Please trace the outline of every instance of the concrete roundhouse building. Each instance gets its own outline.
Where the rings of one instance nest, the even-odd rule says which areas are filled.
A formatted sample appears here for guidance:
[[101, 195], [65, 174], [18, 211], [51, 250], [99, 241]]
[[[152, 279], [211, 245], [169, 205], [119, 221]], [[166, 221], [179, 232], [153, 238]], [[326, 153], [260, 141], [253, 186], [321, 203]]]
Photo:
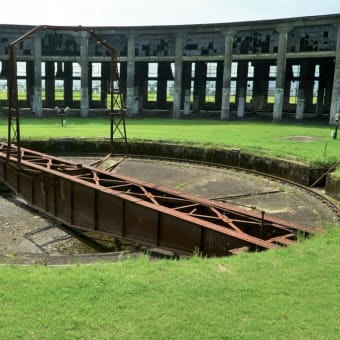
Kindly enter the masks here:
[[[240, 119], [246, 113], [269, 112], [274, 121], [280, 121], [284, 113], [288, 112], [300, 121], [308, 116], [326, 116], [333, 125], [335, 116], [340, 110], [340, 14], [318, 16], [271, 20], [228, 23], [172, 26], [118, 27], [93, 27], [96, 33], [110, 44], [117, 52], [121, 83], [128, 116], [138, 115], [143, 109], [167, 110], [171, 112], [174, 118], [201, 111], [218, 111], [221, 119], [229, 119], [231, 114]], [[38, 117], [43, 115], [43, 108], [51, 108], [55, 106], [77, 108], [83, 118], [89, 115], [89, 109], [105, 109], [107, 105], [108, 82], [110, 70], [110, 53], [85, 31], [77, 31], [76, 26], [74, 31], [45, 29], [17, 45], [17, 72], [20, 107], [28, 107]], [[0, 25], [0, 106], [7, 106], [7, 92], [9, 68], [9, 44], [32, 28], [32, 26], [10, 25]]]

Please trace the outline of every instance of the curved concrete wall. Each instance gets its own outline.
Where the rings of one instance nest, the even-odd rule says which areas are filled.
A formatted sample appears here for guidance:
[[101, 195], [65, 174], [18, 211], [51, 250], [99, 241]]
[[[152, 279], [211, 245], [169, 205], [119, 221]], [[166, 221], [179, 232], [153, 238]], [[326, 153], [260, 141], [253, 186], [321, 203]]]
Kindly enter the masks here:
[[[200, 146], [176, 144], [177, 143], [159, 143], [148, 141], [129, 141], [128, 152], [131, 155], [136, 155], [162, 157], [170, 157], [185, 160], [208, 162], [224, 165], [228, 165], [261, 172], [293, 181], [307, 186], [311, 184], [325, 172], [325, 169], [317, 168], [312, 168], [302, 163], [294, 162], [278, 159], [252, 155], [233, 148], [205, 148]], [[75, 154], [79, 155], [84, 154], [99, 155], [104, 155], [109, 152], [109, 141], [102, 140], [80, 139], [51, 139], [47, 141], [26, 141], [22, 143], [24, 147], [45, 153], [52, 154]], [[117, 154], [125, 154], [125, 149], [124, 144], [116, 142], [114, 152]]]
[[[274, 120], [281, 120], [284, 113], [289, 111], [295, 114], [296, 119], [303, 119], [307, 113], [315, 115], [329, 114], [329, 121], [333, 124], [335, 115], [340, 109], [340, 14], [320, 16], [245, 22], [197, 25], [134, 27], [93, 27], [96, 32], [116, 49], [120, 68], [122, 90], [129, 115], [135, 115], [145, 109], [170, 110], [175, 118], [202, 110], [217, 110], [221, 112], [221, 119], [229, 119], [232, 114], [241, 119], [247, 112], [270, 111]], [[81, 109], [82, 116], [86, 116], [91, 108], [106, 108], [110, 58], [107, 51], [88, 35], [74, 27], [63, 31], [48, 29], [23, 41], [17, 48], [17, 60], [24, 63], [18, 69], [19, 83], [26, 88], [26, 94], [21, 96], [21, 106], [29, 106], [37, 117], [43, 115], [43, 107], [68, 106]], [[5, 90], [8, 73], [8, 52], [9, 44], [33, 27], [16, 25], [0, 25], [0, 105], [6, 105], [6, 95], [1, 90]], [[78, 64], [84, 65], [80, 70]], [[56, 94], [59, 87], [61, 92]]]

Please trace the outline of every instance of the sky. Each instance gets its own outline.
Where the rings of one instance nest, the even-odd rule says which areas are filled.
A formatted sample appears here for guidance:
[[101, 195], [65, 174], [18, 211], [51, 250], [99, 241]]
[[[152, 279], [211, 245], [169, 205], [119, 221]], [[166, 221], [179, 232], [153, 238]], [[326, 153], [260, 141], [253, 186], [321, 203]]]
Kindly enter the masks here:
[[329, 14], [340, 14], [340, 0], [213, 0], [90, 0], [4, 0], [0, 12], [0, 24], [48, 25], [95, 26], [135, 26], [170, 25], [216, 23], [272, 19]]

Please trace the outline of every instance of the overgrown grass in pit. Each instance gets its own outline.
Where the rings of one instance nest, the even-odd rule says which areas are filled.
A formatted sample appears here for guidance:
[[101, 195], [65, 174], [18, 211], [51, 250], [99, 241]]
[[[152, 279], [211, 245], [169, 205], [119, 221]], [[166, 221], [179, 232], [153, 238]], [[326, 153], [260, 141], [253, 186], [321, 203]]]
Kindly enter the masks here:
[[[325, 125], [315, 125], [306, 123], [294, 124], [262, 122], [236, 121], [192, 120], [157, 119], [127, 119], [127, 134], [129, 139], [138, 139], [162, 141], [173, 141], [204, 144], [208, 146], [230, 146], [240, 148], [244, 151], [275, 157], [281, 157], [308, 162], [315, 165], [322, 164], [330, 164], [340, 159], [340, 140], [335, 140], [330, 137], [331, 126]], [[78, 137], [101, 138], [109, 136], [109, 118], [89, 118], [85, 119], [68, 117], [66, 121], [66, 127], [61, 127], [60, 120], [55, 118], [51, 119], [43, 119], [25, 118], [21, 119], [21, 139], [45, 139], [63, 137]], [[0, 122], [0, 138], [6, 139], [7, 134], [7, 120], [3, 119]], [[305, 141], [301, 138], [285, 138], [294, 136], [305, 136], [310, 138]]]
[[146, 257], [119, 263], [64, 267], [48, 267], [38, 266], [24, 267], [14, 266], [0, 267], [0, 339], [63, 339], [67, 338], [96, 339], [243, 339], [338, 339], [340, 328], [340, 229], [329, 229], [326, 233], [282, 250], [272, 250], [255, 254], [244, 254], [227, 258], [202, 259], [197, 256], [189, 260], [171, 261], [149, 261]]

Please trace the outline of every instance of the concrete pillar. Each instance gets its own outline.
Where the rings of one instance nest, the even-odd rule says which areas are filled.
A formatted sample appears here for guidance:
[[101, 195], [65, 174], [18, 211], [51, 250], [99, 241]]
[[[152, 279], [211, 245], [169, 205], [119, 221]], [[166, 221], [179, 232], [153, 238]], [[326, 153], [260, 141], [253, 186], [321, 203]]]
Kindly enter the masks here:
[[135, 40], [135, 36], [133, 35], [129, 35], [128, 38], [128, 42], [127, 65], [127, 115], [129, 116], [134, 115], [138, 113], [139, 104], [138, 103], [138, 99], [135, 95]]
[[110, 69], [111, 63], [109, 62], [102, 62], [101, 73], [101, 80], [102, 78], [101, 87], [101, 103], [104, 108], [107, 108], [107, 97], [109, 85], [110, 73]]
[[269, 73], [270, 63], [262, 61], [258, 61], [254, 63], [254, 72], [253, 95], [253, 111], [255, 112], [259, 110], [263, 110], [267, 103], [269, 80]]
[[33, 96], [34, 90], [34, 62], [32, 61], [26, 61], [26, 91], [27, 99], [25, 104], [23, 105], [30, 107], [32, 110], [33, 104], [33, 100], [34, 94]]
[[42, 105], [41, 86], [42, 82], [41, 81], [41, 55], [42, 51], [41, 42], [41, 35], [39, 34], [35, 34], [33, 38], [33, 43], [34, 65], [34, 83], [32, 103], [32, 110], [37, 118], [42, 116]]
[[224, 64], [221, 60], [220, 62], [217, 62], [217, 66], [216, 83], [215, 103], [215, 110], [219, 110], [221, 108], [222, 104], [222, 98], [223, 80], [223, 72]]
[[[303, 119], [303, 112], [312, 112], [313, 106], [313, 93], [314, 81], [315, 67], [315, 63], [307, 59], [302, 61], [300, 67], [300, 74], [298, 94], [298, 102], [304, 103], [303, 108], [302, 117], [296, 119]], [[301, 116], [301, 112], [299, 112], [299, 116]]]
[[80, 117], [87, 117], [89, 112], [89, 81], [88, 46], [88, 42], [89, 38], [87, 32], [80, 32], [81, 37], [80, 42], [81, 40], [80, 49], [80, 55], [81, 77], [81, 90], [80, 113]]
[[307, 74], [307, 62], [305, 59], [300, 65], [300, 77], [299, 82], [298, 95], [296, 109], [296, 114], [295, 118], [298, 120], [302, 120], [304, 115], [305, 105], [305, 90]]
[[206, 85], [207, 64], [204, 62], [200, 61], [195, 63], [195, 69], [194, 91], [193, 100], [193, 106], [192, 108], [193, 112], [198, 112], [203, 107], [205, 103]]
[[324, 86], [320, 77], [318, 90], [317, 97], [317, 101], [315, 110], [315, 114], [316, 116], [320, 116], [323, 112], [324, 102]]
[[183, 51], [184, 37], [181, 33], [176, 36], [175, 60], [175, 73], [174, 80], [173, 113], [173, 118], [179, 118], [180, 116], [181, 103], [182, 87], [182, 77], [183, 61], [182, 59], [183, 55]]
[[246, 102], [247, 83], [248, 71], [248, 61], [240, 61], [238, 62], [237, 73], [237, 89], [236, 94], [237, 108], [237, 118], [242, 118], [244, 117]]
[[320, 64], [319, 84], [318, 88], [317, 101], [315, 112], [316, 116], [319, 116], [324, 113], [325, 98], [326, 78], [327, 80], [326, 66], [325, 68], [326, 63], [322, 62]]
[[226, 31], [228, 32], [223, 32], [225, 37], [225, 48], [224, 57], [223, 80], [222, 93], [221, 116], [221, 120], [225, 120], [230, 118], [230, 104], [231, 82], [232, 56], [233, 40], [235, 32], [233, 31]]
[[307, 67], [307, 73], [305, 89], [305, 111], [308, 112], [313, 112], [314, 105], [313, 102], [314, 79], [315, 75], [315, 63], [314, 61], [312, 62], [308, 62]]
[[334, 78], [333, 83], [332, 96], [330, 114], [330, 118], [329, 123], [334, 125], [335, 121], [335, 115], [339, 113], [340, 113], [340, 25], [337, 25], [337, 35], [336, 54], [335, 63]]
[[136, 113], [140, 112], [143, 108], [145, 103], [147, 102], [148, 88], [148, 62], [139, 62], [135, 64], [136, 73], [135, 80], [135, 89], [138, 88], [138, 92], [135, 96], [136, 100]]
[[[189, 62], [183, 62], [182, 77], [182, 97], [181, 101], [183, 105], [184, 114], [188, 114], [190, 112], [191, 106], [190, 102], [191, 90], [191, 82], [192, 68], [192, 64], [189, 60]], [[187, 97], [188, 93], [190, 93], [189, 98], [189, 99]], [[189, 100], [188, 102], [186, 104], [186, 100]]]
[[185, 89], [184, 102], [184, 115], [186, 115], [190, 114], [191, 102], [190, 104], [191, 89], [189, 88], [190, 89]]
[[73, 86], [72, 72], [73, 74], [72, 66], [72, 62], [64, 62], [64, 99], [65, 107], [67, 106], [71, 107], [72, 106], [73, 96]]
[[280, 121], [282, 118], [282, 114], [284, 98], [285, 75], [286, 67], [286, 56], [288, 37], [289, 28], [284, 27], [277, 30], [279, 34], [279, 41], [277, 57], [277, 69], [276, 82], [275, 97], [273, 111], [273, 121]]
[[324, 99], [325, 111], [330, 113], [331, 109], [332, 98], [333, 82], [333, 78], [335, 77], [330, 77], [329, 75], [335, 74], [335, 65], [334, 58], [331, 58], [328, 63], [325, 64], [325, 70], [326, 74], [325, 81], [325, 90]]
[[169, 72], [170, 64], [167, 62], [159, 62], [158, 64], [157, 95], [157, 108], [162, 109], [166, 109], [167, 101], [167, 81], [169, 78]]
[[291, 83], [294, 79], [293, 74], [293, 70], [292, 68], [293, 64], [292, 62], [287, 60], [286, 64], [286, 68], [284, 84], [284, 92], [283, 107], [283, 111], [285, 107], [290, 107], [290, 93]]
[[55, 105], [55, 92], [54, 71], [54, 62], [52, 61], [46, 61], [45, 68], [45, 89], [46, 107], [53, 108]]
[[124, 107], [126, 107], [126, 85], [127, 85], [126, 81], [127, 67], [127, 63], [125, 62], [120, 62], [119, 79], [120, 87], [120, 91], [122, 94], [124, 103]]
[[294, 117], [298, 120], [302, 120], [304, 116], [305, 103], [305, 99], [302, 97], [298, 96], [296, 107], [296, 117]]

